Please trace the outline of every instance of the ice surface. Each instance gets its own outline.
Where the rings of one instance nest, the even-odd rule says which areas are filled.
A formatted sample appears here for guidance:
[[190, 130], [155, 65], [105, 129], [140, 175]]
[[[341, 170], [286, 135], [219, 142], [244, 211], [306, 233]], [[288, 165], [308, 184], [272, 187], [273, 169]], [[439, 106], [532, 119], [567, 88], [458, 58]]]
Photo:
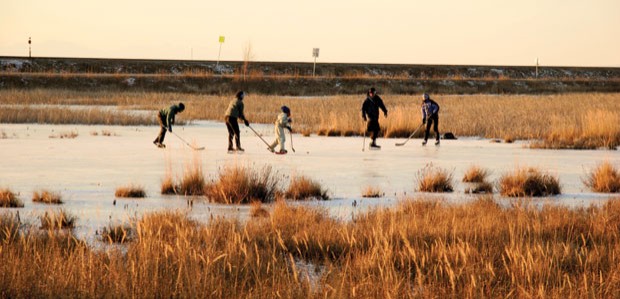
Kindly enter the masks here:
[[[167, 210], [184, 210], [193, 218], [206, 221], [212, 217], [221, 216], [246, 219], [250, 206], [213, 204], [200, 197], [164, 196], [158, 193], [167, 168], [171, 168], [174, 176], [181, 176], [184, 168], [198, 157], [209, 180], [215, 179], [219, 168], [229, 165], [257, 167], [269, 164], [283, 176], [305, 175], [318, 181], [328, 189], [333, 200], [300, 203], [325, 207], [336, 217], [347, 219], [371, 207], [391, 206], [407, 198], [424, 196], [458, 203], [477, 198], [463, 193], [467, 185], [460, 182], [466, 169], [475, 164], [491, 171], [490, 179], [495, 182], [502, 174], [519, 166], [533, 166], [558, 176], [562, 186], [563, 195], [535, 200], [539, 203], [561, 204], [576, 207], [605, 202], [612, 195], [591, 193], [581, 182], [588, 170], [606, 159], [618, 166], [620, 159], [620, 151], [537, 150], [525, 148], [523, 143], [506, 144], [491, 143], [488, 139], [464, 138], [457, 140], [444, 140], [438, 148], [430, 144], [422, 148], [420, 139], [412, 139], [404, 146], [396, 148], [395, 143], [405, 139], [379, 139], [380, 151], [362, 150], [363, 139], [359, 137], [304, 137], [294, 133], [293, 138], [296, 154], [291, 151], [290, 139], [287, 134], [288, 155], [274, 155], [267, 150], [265, 144], [248, 129], [242, 126], [242, 145], [247, 152], [240, 154], [227, 154], [227, 132], [224, 124], [213, 122], [195, 122], [191, 125], [174, 127], [175, 132], [188, 141], [207, 148], [203, 151], [193, 151], [171, 133], [166, 136], [167, 149], [158, 149], [152, 142], [160, 129], [155, 126], [101, 126], [67, 125], [1, 124], [0, 128], [9, 138], [0, 140], [0, 187], [8, 187], [25, 202], [25, 208], [19, 210], [22, 217], [38, 224], [37, 216], [48, 210], [62, 208], [78, 217], [77, 232], [86, 238], [94, 239], [94, 232], [111, 222], [127, 221], [148, 211]], [[448, 194], [429, 194], [416, 192], [416, 175], [428, 162], [453, 172], [455, 192]], [[32, 193], [41, 189], [59, 191], [66, 203], [60, 207], [31, 202]], [[117, 199], [113, 206], [115, 188], [131, 183], [143, 186], [148, 197], [144, 199]], [[386, 197], [375, 199], [361, 199], [362, 190], [368, 186], [380, 187]], [[274, 141], [273, 125], [252, 125], [269, 142]], [[77, 131], [80, 135], [74, 139], [48, 138], [64, 131]], [[101, 130], [109, 131], [118, 136], [101, 136]], [[98, 137], [90, 134], [95, 131], [99, 132]], [[0, 208], [1, 212], [15, 209]], [[194, 199], [192, 208], [187, 202]]]

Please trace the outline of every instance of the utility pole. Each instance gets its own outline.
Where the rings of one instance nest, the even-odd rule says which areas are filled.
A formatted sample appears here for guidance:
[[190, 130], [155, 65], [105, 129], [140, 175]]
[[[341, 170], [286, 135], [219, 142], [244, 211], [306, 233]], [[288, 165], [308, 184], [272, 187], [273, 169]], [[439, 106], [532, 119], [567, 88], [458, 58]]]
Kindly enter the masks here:
[[537, 56], [535, 63], [536, 63], [536, 67], [535, 74], [536, 78], [538, 78], [538, 74], [539, 60]]
[[29, 48], [29, 58], [31, 58], [31, 38], [30, 36], [28, 40]]
[[315, 75], [316, 64], [316, 60], [319, 55], [319, 48], [313, 48], [313, 54], [314, 60], [312, 76], [314, 77]]

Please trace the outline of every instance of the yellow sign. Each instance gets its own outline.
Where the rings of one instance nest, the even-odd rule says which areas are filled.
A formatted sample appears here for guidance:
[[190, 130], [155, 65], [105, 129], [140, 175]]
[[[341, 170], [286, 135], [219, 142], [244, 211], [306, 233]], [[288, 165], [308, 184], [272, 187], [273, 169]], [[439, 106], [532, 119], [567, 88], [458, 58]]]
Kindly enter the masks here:
[[219, 43], [224, 43], [225, 40], [225, 36], [219, 36]]

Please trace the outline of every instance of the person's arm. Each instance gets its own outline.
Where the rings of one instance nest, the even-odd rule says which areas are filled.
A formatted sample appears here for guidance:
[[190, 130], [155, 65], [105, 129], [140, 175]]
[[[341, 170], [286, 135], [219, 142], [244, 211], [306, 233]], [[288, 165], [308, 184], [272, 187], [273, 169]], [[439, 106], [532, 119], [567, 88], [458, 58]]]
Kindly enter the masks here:
[[383, 100], [378, 96], [377, 95], [378, 100], [378, 104], [379, 108], [383, 111], [385, 117], [387, 117], [387, 113], [388, 113], [387, 109], [384, 104]]
[[426, 122], [426, 117], [427, 117], [426, 113], [425, 104], [423, 104], [421, 105], [422, 117], [423, 118], [422, 123], [425, 124]]
[[248, 126], [249, 126], [249, 122], [246, 118], [244, 114], [244, 106], [243, 102], [239, 101], [238, 106], [238, 118], [242, 119], [243, 120], [245, 125]]
[[367, 107], [366, 103], [367, 103], [365, 100], [362, 106], [361, 113], [362, 111], [362, 117], [364, 121], [367, 121], [366, 110], [366, 105]]

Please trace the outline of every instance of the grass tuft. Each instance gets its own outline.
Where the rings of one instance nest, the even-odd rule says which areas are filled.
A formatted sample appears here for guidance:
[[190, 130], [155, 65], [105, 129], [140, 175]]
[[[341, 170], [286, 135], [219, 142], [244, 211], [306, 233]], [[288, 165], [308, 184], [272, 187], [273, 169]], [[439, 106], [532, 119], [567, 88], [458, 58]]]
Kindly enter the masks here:
[[56, 192], [52, 192], [48, 190], [41, 190], [33, 192], [32, 202], [36, 202], [48, 204], [62, 204], [63, 202], [60, 193]]
[[424, 192], [453, 192], [453, 175], [452, 173], [438, 167], [433, 166], [432, 163], [426, 165], [422, 170], [418, 171], [417, 176], [418, 186], [418, 190]]
[[121, 244], [132, 241], [135, 237], [134, 234], [134, 230], [131, 225], [124, 224], [126, 225], [110, 225], [102, 229], [101, 235], [102, 241], [110, 243], [119, 243]]
[[543, 173], [539, 170], [535, 168], [518, 168], [514, 172], [505, 174], [500, 177], [499, 184], [500, 194], [505, 196], [514, 197], [528, 197], [526, 196], [537, 197], [561, 194], [561, 190], [559, 180], [555, 177], [549, 174]]
[[25, 207], [23, 203], [11, 190], [7, 188], [2, 188], [4, 189], [0, 189], [0, 207], [9, 208], [18, 208]]
[[620, 192], [620, 173], [610, 162], [606, 161], [597, 166], [594, 170], [587, 174], [587, 177], [583, 181], [585, 185], [593, 191], [597, 192], [606, 193], [616, 193]]
[[475, 165], [472, 165], [465, 173], [462, 180], [463, 182], [472, 183], [480, 183], [485, 182], [490, 173], [488, 170]]
[[141, 186], [137, 186], [132, 184], [125, 186], [117, 187], [115, 194], [116, 197], [131, 198], [142, 198], [146, 197], [146, 193], [143, 187]]
[[40, 217], [41, 225], [40, 229], [72, 229], [74, 226], [77, 219], [76, 217], [68, 213], [63, 209], [55, 211], [46, 211], [44, 215]]
[[292, 178], [288, 188], [283, 195], [287, 198], [296, 200], [315, 199], [328, 200], [327, 190], [324, 190], [321, 185], [317, 182], [311, 179], [304, 176], [296, 176]]
[[383, 196], [384, 194], [379, 187], [373, 186], [366, 186], [362, 192], [362, 197], [367, 198], [378, 198]]
[[271, 166], [264, 166], [258, 170], [248, 167], [231, 166], [233, 167], [225, 167], [220, 171], [218, 180], [206, 186], [205, 191], [207, 197], [212, 201], [222, 203], [244, 204], [256, 201], [265, 202], [272, 202], [275, 198], [278, 191], [278, 182], [276, 178], [276, 173], [273, 171]]

